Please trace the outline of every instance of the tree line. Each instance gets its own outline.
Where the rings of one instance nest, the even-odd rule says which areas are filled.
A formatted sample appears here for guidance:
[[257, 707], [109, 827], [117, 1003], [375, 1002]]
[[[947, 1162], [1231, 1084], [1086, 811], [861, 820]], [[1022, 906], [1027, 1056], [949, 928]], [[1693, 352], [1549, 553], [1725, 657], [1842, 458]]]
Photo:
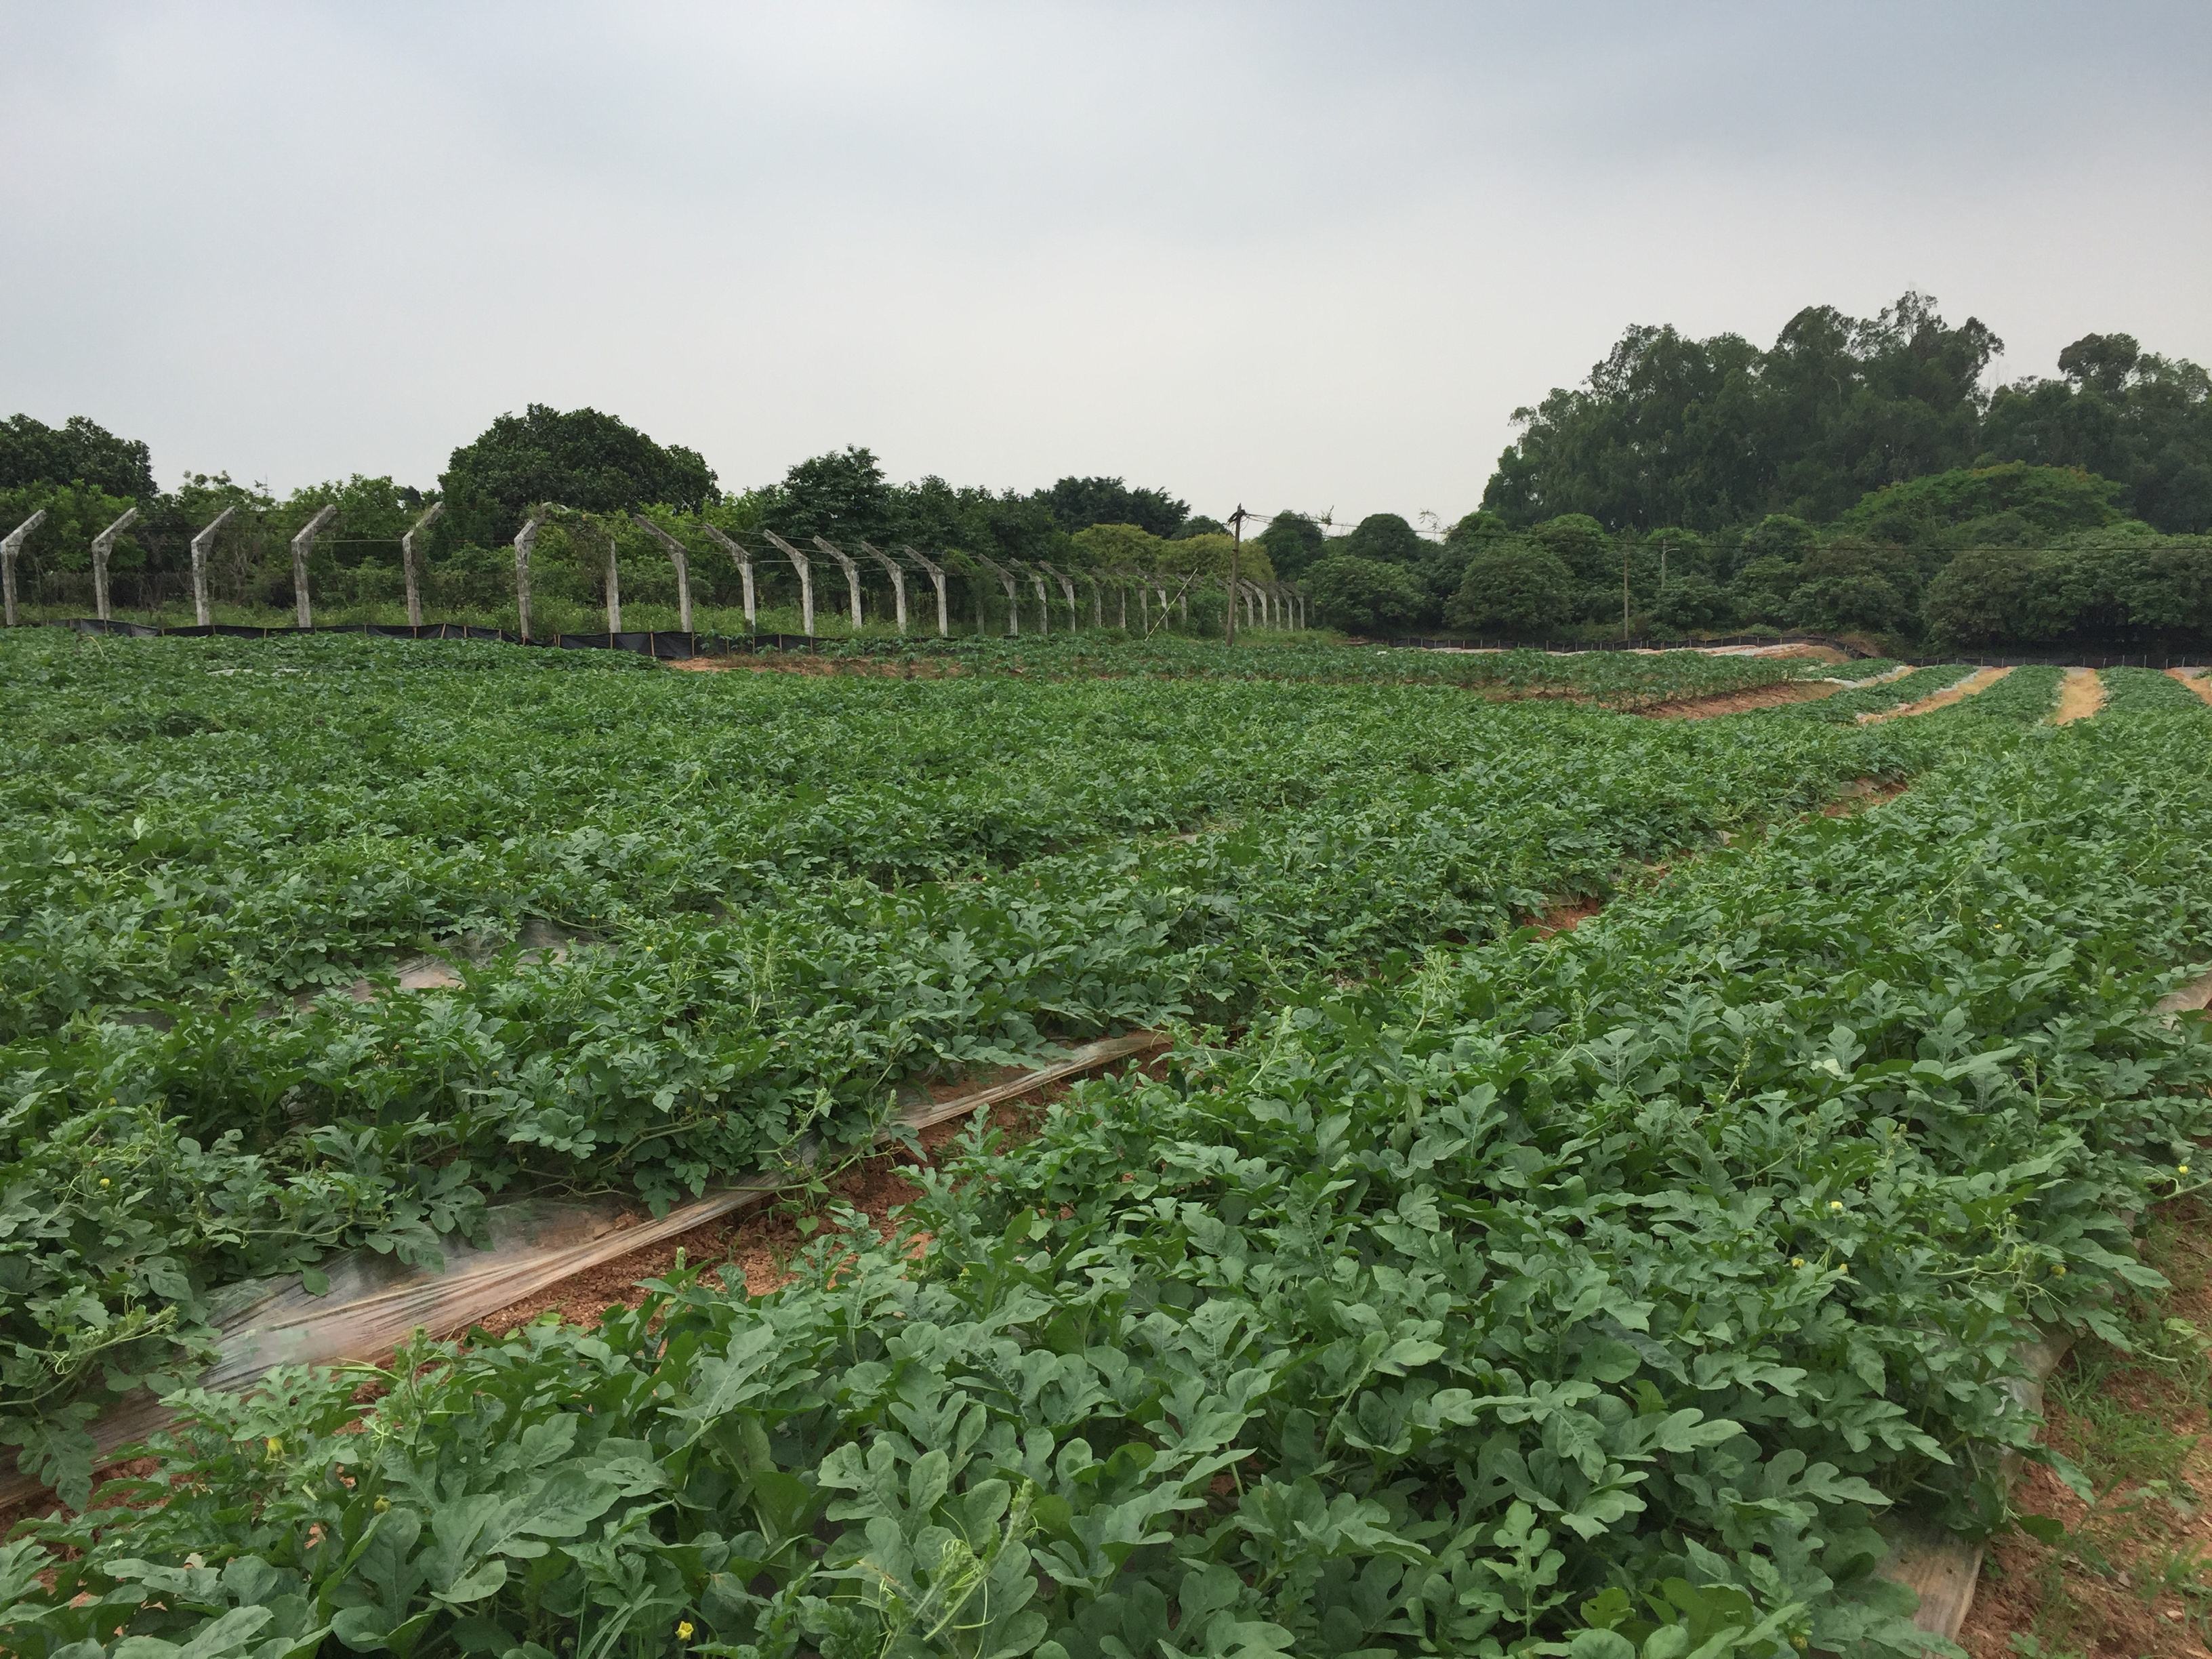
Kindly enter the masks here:
[[[456, 449], [432, 490], [360, 475], [276, 495], [227, 475], [191, 474], [167, 493], [155, 489], [147, 450], [79, 417], [56, 429], [20, 415], [0, 428], [0, 515], [11, 526], [41, 507], [47, 515], [27, 549], [33, 572], [67, 574], [87, 568], [92, 538], [133, 505], [141, 516], [115, 543], [110, 565], [126, 586], [133, 575], [180, 583], [188, 568], [191, 536], [232, 507], [209, 553], [213, 583], [227, 604], [268, 609], [290, 605], [290, 538], [326, 505], [338, 508], [333, 530], [318, 543], [316, 589], [343, 607], [396, 603], [401, 591], [400, 539], [434, 501], [445, 509], [422, 533], [420, 553], [431, 588], [445, 604], [493, 612], [512, 600], [514, 536], [532, 510], [549, 501], [570, 509], [542, 528], [532, 556], [534, 602], [592, 608], [601, 604], [610, 544], [624, 597], [633, 605], [670, 602], [673, 581], [664, 546], [634, 520], [641, 513], [690, 545], [693, 583], [708, 603], [737, 603], [737, 568], [696, 530], [709, 525], [763, 554], [771, 531], [809, 553], [817, 535], [846, 547], [913, 545], [960, 563], [964, 556], [1158, 576], [1176, 602], [1176, 626], [1218, 630], [1232, 539], [1224, 526], [1169, 493], [1106, 477], [1069, 477], [1031, 493], [954, 485], [936, 476], [896, 484], [868, 449], [851, 447], [797, 462], [775, 483], [729, 492], [696, 450], [659, 442], [611, 414], [531, 404]], [[970, 571], [964, 598], [981, 627], [1006, 625], [999, 586]], [[773, 555], [755, 560], [766, 604], [792, 601], [790, 570]], [[1263, 548], [1248, 542], [1237, 564], [1243, 578], [1266, 582], [1275, 574]], [[883, 579], [863, 561], [872, 610], [881, 608]]]
[[[1247, 574], [1297, 579], [1322, 621], [1367, 634], [1449, 630], [1503, 638], [1562, 640], [1792, 628], [1963, 646], [2189, 646], [2212, 641], [2212, 379], [2196, 363], [2148, 351], [2124, 333], [2085, 335], [2059, 353], [2056, 374], [1988, 385], [2003, 343], [1976, 318], [1951, 325], [1929, 297], [1911, 292], [1870, 319], [1808, 307], [1765, 349], [1732, 333], [1698, 340], [1666, 326], [1630, 328], [1583, 381], [1524, 409], [1474, 513], [1425, 530], [1387, 512], [1346, 528], [1294, 510], [1275, 514], [1243, 550]], [[329, 557], [365, 597], [395, 583], [397, 538], [428, 499], [446, 503], [428, 551], [449, 592], [490, 592], [508, 573], [507, 540], [532, 504], [556, 499], [597, 528], [550, 532], [554, 579], [587, 599], [602, 562], [580, 544], [595, 533], [617, 538], [649, 589], [659, 554], [626, 525], [632, 510], [704, 518], [738, 537], [772, 531], [805, 547], [813, 536], [1091, 568], [1212, 573], [1227, 563], [1225, 527], [1164, 489], [1073, 475], [1029, 493], [886, 477], [870, 451], [854, 447], [799, 461], [773, 483], [728, 492], [696, 451], [657, 442], [611, 415], [530, 405], [454, 451], [434, 491], [358, 477], [275, 497], [219, 474], [155, 493], [148, 450], [79, 418], [51, 428], [21, 415], [0, 428], [0, 516], [38, 502], [50, 512], [30, 553], [65, 570], [123, 504], [140, 505], [143, 525], [117, 550], [118, 569], [173, 566], [190, 531], [234, 504], [217, 556], [234, 594], [281, 600], [285, 538], [324, 503], [341, 507]]]

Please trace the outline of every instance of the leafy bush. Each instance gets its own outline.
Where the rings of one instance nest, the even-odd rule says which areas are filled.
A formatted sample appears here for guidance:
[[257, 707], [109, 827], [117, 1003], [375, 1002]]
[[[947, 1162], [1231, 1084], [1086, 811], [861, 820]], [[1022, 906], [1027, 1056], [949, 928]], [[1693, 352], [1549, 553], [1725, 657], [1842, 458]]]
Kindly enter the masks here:
[[1652, 602], [1649, 613], [1652, 621], [1665, 629], [1684, 633], [1723, 630], [1736, 620], [1737, 607], [1728, 592], [1708, 577], [1695, 573], [1672, 578]]
[[1576, 592], [1573, 576], [1564, 562], [1540, 544], [1518, 539], [1488, 539], [1469, 557], [1462, 580], [1446, 615], [1453, 626], [1504, 637], [1537, 638], [1554, 635], [1574, 611]]
[[1386, 633], [1411, 627], [1421, 618], [1426, 602], [1425, 592], [1416, 576], [1404, 566], [1338, 552], [1321, 560], [1309, 568], [1304, 582], [1316, 620], [1329, 626], [1356, 633]]
[[1342, 551], [1347, 556], [1400, 566], [1417, 564], [1425, 555], [1428, 544], [1406, 520], [1397, 514], [1382, 513], [1364, 517], [1345, 540]]

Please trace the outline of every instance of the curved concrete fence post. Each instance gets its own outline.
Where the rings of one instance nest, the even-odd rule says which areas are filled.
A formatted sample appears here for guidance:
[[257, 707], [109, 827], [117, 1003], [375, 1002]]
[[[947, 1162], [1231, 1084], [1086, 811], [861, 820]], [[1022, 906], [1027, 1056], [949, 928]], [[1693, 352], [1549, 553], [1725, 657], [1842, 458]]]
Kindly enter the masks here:
[[860, 582], [857, 565], [848, 554], [818, 534], [811, 538], [816, 547], [830, 556], [844, 573], [848, 588], [850, 622], [856, 635], [863, 626]]
[[1040, 605], [1040, 634], [1042, 637], [1049, 635], [1049, 611], [1044, 574], [1033, 566], [1016, 565], [1015, 568], [1021, 570], [1030, 577]]
[[812, 638], [815, 633], [814, 598], [810, 558], [797, 548], [772, 532], [763, 532], [766, 539], [787, 556], [799, 576], [801, 586], [802, 617], [802, 631], [806, 637]]
[[699, 526], [704, 533], [723, 549], [736, 564], [740, 573], [744, 615], [749, 629], [757, 629], [757, 599], [753, 565], [750, 550], [714, 525], [702, 520]]
[[602, 525], [606, 542], [606, 560], [605, 580], [605, 591], [607, 630], [611, 636], [622, 632], [622, 620], [617, 537], [613, 524]]
[[216, 535], [238, 509], [234, 505], [227, 507], [191, 539], [190, 548], [196, 624], [204, 627], [210, 625], [211, 618], [207, 581], [208, 555]]
[[119, 534], [138, 519], [140, 510], [134, 505], [95, 537], [91, 543], [95, 617], [102, 622], [111, 620], [109, 566], [113, 543]]
[[12, 532], [0, 540], [0, 615], [4, 615], [4, 625], [12, 628], [19, 624], [16, 563], [21, 547], [27, 538], [47, 517], [45, 508], [36, 509]]
[[445, 511], [445, 502], [434, 502], [416, 520], [401, 538], [401, 550], [407, 616], [410, 627], [419, 629], [422, 624], [421, 594], [420, 556], [416, 540]]
[[894, 592], [896, 625], [901, 636], [908, 633], [908, 621], [904, 569], [889, 556], [863, 539], [857, 543], [862, 551], [881, 566], [890, 582]]
[[522, 642], [528, 643], [532, 640], [530, 608], [531, 597], [529, 561], [535, 541], [550, 509], [541, 506], [530, 513], [514, 538], [519, 632]]
[[687, 634], [692, 632], [692, 613], [688, 577], [688, 550], [679, 540], [657, 523], [641, 513], [632, 513], [631, 519], [637, 526], [659, 541], [669, 554], [676, 579], [678, 603], [679, 629]]
[[941, 564], [921, 554], [909, 544], [902, 544], [899, 551], [915, 561], [931, 578], [936, 595], [939, 631], [940, 637], [949, 637], [949, 612], [945, 570]]
[[315, 538], [327, 526], [338, 513], [335, 505], [325, 505], [292, 538], [290, 545], [295, 603], [295, 628], [304, 630], [313, 628], [313, 619], [308, 577], [308, 561]]
[[1053, 578], [1061, 590], [1069, 611], [1069, 629], [1075, 632], [1079, 627], [1075, 586], [1071, 578], [1047, 562], [1039, 559], [1038, 565], [1043, 571]]
[[972, 556], [988, 570], [997, 577], [1004, 588], [1009, 608], [1008, 636], [1018, 636], [1019, 633], [1018, 610], [1015, 578], [1012, 573], [987, 556], [979, 553]]

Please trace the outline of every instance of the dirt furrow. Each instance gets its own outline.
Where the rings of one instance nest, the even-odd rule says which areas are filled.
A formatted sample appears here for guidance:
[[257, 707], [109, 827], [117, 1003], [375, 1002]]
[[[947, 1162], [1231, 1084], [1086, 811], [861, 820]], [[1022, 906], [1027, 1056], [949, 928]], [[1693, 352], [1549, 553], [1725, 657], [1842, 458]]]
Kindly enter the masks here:
[[2212, 671], [2170, 668], [2166, 671], [2168, 676], [2180, 682], [2209, 703], [2212, 703]]
[[2103, 706], [2105, 694], [2100, 675], [2087, 668], [2067, 668], [2057, 708], [2051, 719], [2054, 725], [2064, 725], [2094, 717]]
[[1980, 693], [2012, 672], [2009, 668], [1983, 668], [1954, 685], [1930, 696], [1890, 709], [1874, 712], [1860, 716], [1860, 723], [1869, 725], [1925, 714]]

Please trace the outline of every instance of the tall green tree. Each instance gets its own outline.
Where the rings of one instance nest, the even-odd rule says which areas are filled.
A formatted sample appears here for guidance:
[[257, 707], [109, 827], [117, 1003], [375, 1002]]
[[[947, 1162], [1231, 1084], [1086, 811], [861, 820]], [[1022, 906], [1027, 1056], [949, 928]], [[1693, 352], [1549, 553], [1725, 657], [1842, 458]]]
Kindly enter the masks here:
[[1276, 572], [1293, 580], [1324, 555], [1327, 539], [1319, 524], [1310, 515], [1285, 509], [1277, 514], [1255, 540], [1265, 548]]
[[2212, 529], [2212, 374], [2197, 363], [2144, 352], [2132, 336], [2118, 333], [2087, 335], [2060, 351], [2057, 379], [2026, 379], [1996, 392], [1984, 428], [1984, 443], [1990, 458], [2079, 469], [2117, 481], [2118, 506], [2155, 527], [2176, 534]]
[[1572, 611], [1576, 597], [1576, 579], [1558, 554], [1536, 543], [1519, 538], [1487, 538], [1468, 558], [1460, 586], [1444, 613], [1451, 625], [1479, 634], [1512, 639], [1540, 639], [1555, 634]]
[[1395, 514], [1377, 513], [1362, 519], [1346, 539], [1342, 550], [1346, 556], [1406, 566], [1419, 564], [1430, 546], [1406, 519]]
[[1482, 504], [1519, 526], [1569, 513], [1587, 514], [1610, 530], [1675, 524], [1710, 532], [1778, 510], [1826, 520], [1873, 488], [1968, 462], [1976, 455], [1985, 398], [1979, 381], [2002, 344], [1977, 319], [1948, 325], [1930, 298], [1910, 291], [1873, 319], [1856, 319], [1824, 306], [1801, 311], [1765, 351], [1732, 333], [1698, 341], [1666, 325], [1631, 328], [1578, 389], [1555, 389], [1539, 404], [1515, 411], [1521, 434], [1501, 457]]
[[86, 416], [71, 416], [59, 428], [49, 427], [27, 414], [18, 414], [0, 423], [0, 489], [15, 489], [27, 486], [83, 484], [112, 496], [145, 505], [157, 494], [151, 471], [149, 447], [143, 441], [120, 439]]
[[805, 548], [815, 534], [835, 541], [866, 539], [878, 544], [896, 538], [906, 524], [897, 492], [889, 484], [876, 456], [868, 448], [849, 446], [793, 463], [781, 483], [761, 492], [763, 526]]
[[1363, 634], [1389, 633], [1414, 625], [1424, 615], [1428, 598], [1416, 574], [1404, 565], [1334, 551], [1309, 568], [1304, 578], [1316, 618], [1323, 624]]
[[589, 512], [618, 513], [656, 502], [693, 512], [717, 498], [715, 475], [698, 453], [679, 446], [664, 446], [613, 416], [587, 407], [565, 412], [532, 403], [521, 416], [502, 415], [472, 442], [455, 449], [440, 481], [447, 505], [451, 537], [484, 546], [512, 537], [529, 507], [549, 501]]
[[1189, 516], [1188, 504], [1163, 489], [1128, 486], [1121, 477], [1065, 477], [1032, 497], [1049, 513], [1056, 527], [1068, 534], [1097, 524], [1133, 525], [1162, 538], [1175, 535]]

